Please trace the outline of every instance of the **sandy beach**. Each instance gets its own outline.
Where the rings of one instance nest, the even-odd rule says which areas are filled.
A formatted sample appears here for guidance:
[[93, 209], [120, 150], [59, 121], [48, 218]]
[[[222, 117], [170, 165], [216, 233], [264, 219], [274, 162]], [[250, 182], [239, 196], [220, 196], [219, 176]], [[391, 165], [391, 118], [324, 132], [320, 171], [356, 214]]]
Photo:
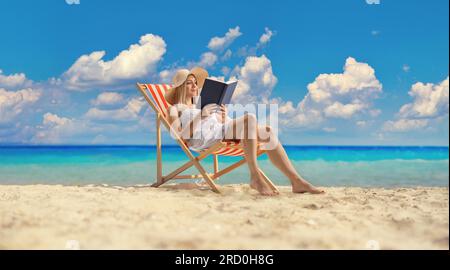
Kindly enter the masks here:
[[324, 195], [292, 194], [289, 187], [281, 187], [280, 197], [262, 197], [246, 185], [229, 185], [221, 186], [223, 193], [219, 195], [209, 191], [178, 184], [165, 186], [157, 189], [146, 186], [123, 187], [102, 185], [76, 186], [46, 185], [0, 185], [0, 249], [223, 249], [449, 249], [449, 215], [448, 188], [430, 188], [426, 187], [385, 189], [379, 188], [324, 188], [328, 192]]

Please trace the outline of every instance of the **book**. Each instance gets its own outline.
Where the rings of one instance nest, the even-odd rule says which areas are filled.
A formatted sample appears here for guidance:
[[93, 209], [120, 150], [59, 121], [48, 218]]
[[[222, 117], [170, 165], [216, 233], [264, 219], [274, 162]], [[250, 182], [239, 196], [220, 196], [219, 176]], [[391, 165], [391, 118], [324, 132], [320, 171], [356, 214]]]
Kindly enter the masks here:
[[237, 85], [238, 81], [232, 81], [224, 82], [216, 80], [210, 78], [206, 78], [202, 89], [200, 93], [200, 101], [202, 102], [197, 102], [197, 108], [201, 109], [205, 106], [209, 104], [218, 104], [216, 105], [225, 104], [230, 104], [232, 97]]

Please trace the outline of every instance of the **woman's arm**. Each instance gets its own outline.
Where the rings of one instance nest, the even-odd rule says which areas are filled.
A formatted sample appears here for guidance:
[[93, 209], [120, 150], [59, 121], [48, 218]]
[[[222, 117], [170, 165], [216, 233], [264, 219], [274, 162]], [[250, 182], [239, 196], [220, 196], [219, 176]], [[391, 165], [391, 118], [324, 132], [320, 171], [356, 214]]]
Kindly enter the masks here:
[[202, 117], [201, 113], [197, 114], [191, 121], [187, 126], [183, 127], [180, 118], [181, 114], [183, 110], [182, 106], [174, 106], [176, 105], [169, 107], [169, 118], [168, 120], [173, 129], [177, 134], [179, 136], [184, 139], [189, 139], [193, 137], [193, 131], [197, 128], [201, 121]]
[[169, 122], [173, 129], [180, 137], [184, 139], [188, 139], [193, 138], [194, 131], [198, 126], [201, 122], [201, 120], [208, 117], [213, 113], [217, 106], [216, 104], [209, 104], [204, 107], [202, 111], [196, 115], [186, 127], [182, 127], [180, 117], [183, 110], [183, 105], [178, 106], [174, 105], [169, 108]]

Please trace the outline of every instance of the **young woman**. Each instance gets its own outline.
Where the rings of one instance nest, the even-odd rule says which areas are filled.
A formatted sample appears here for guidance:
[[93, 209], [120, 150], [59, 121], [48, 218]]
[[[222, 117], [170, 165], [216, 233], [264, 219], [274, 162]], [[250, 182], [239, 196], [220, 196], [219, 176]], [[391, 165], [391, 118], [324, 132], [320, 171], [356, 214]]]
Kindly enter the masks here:
[[223, 105], [220, 106], [213, 104], [206, 105], [202, 110], [196, 108], [194, 99], [199, 96], [199, 90], [203, 85], [205, 79], [208, 75], [207, 71], [198, 67], [191, 70], [183, 69], [178, 71], [173, 78], [174, 88], [167, 93], [166, 98], [169, 103], [174, 105], [169, 107], [169, 121], [174, 129], [188, 144], [190, 148], [197, 150], [206, 149], [222, 139], [240, 139], [243, 145], [243, 149], [250, 173], [250, 186], [261, 194], [271, 196], [276, 194], [263, 180], [257, 161], [257, 151], [258, 143], [265, 143], [266, 152], [270, 160], [282, 173], [288, 177], [292, 185], [292, 192], [297, 193], [303, 193], [307, 192], [315, 194], [324, 193], [324, 191], [318, 189], [300, 176], [295, 169], [289, 159], [282, 145], [269, 126], [258, 126], [256, 118], [254, 114], [249, 114], [233, 119], [227, 116], [227, 108]]

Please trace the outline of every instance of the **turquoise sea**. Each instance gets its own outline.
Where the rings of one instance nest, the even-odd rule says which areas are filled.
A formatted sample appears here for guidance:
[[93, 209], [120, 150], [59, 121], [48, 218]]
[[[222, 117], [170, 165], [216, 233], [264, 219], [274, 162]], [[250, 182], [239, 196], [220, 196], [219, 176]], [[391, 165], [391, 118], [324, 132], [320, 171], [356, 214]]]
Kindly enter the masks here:
[[[286, 150], [296, 169], [307, 179], [316, 185], [325, 186], [395, 187], [418, 186], [449, 186], [449, 147], [347, 146], [286, 146]], [[0, 146], [0, 184], [59, 184], [70, 185], [103, 184], [126, 186], [140, 184], [148, 184], [154, 182], [156, 171], [156, 155], [155, 146]], [[163, 146], [163, 169], [165, 175], [188, 160], [179, 146]], [[268, 160], [266, 155], [259, 157], [261, 167], [276, 184], [289, 185], [288, 180]], [[246, 165], [243, 166], [221, 178], [219, 183], [248, 183], [249, 176]], [[219, 157], [220, 169], [240, 159], [235, 157]], [[206, 168], [212, 171], [213, 166], [212, 159], [202, 161]], [[186, 172], [197, 173], [193, 167]]]

